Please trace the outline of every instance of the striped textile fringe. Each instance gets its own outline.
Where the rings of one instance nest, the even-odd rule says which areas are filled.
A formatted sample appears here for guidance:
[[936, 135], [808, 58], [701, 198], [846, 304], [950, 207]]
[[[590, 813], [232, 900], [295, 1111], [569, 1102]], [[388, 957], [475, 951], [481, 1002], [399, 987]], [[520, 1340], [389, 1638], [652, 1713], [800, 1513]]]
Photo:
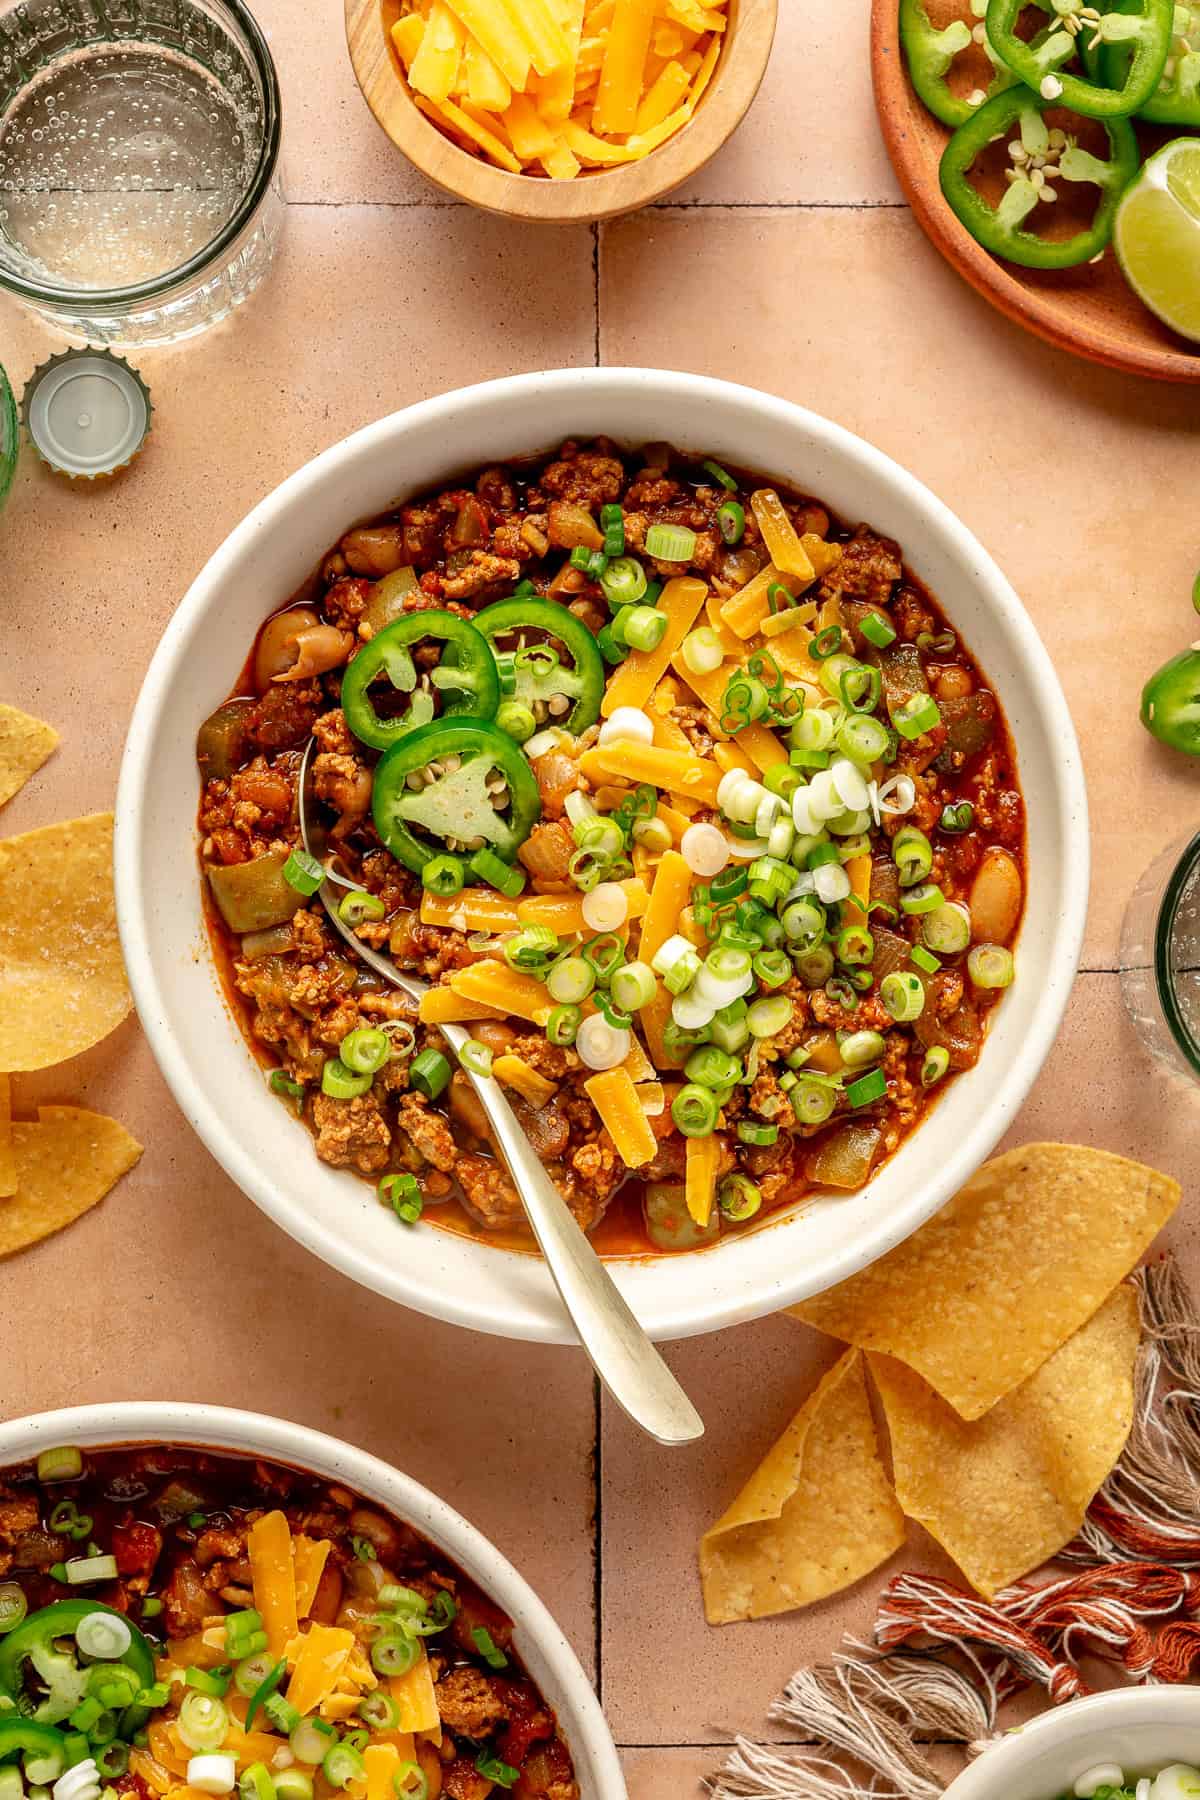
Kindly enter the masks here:
[[[935, 1740], [963, 1745], [967, 1756], [978, 1754], [995, 1734], [998, 1704], [1017, 1689], [1036, 1683], [1055, 1705], [1090, 1691], [1077, 1663], [1085, 1654], [1115, 1664], [1133, 1682], [1186, 1680], [1200, 1653], [1200, 1489], [1200, 1316], [1171, 1255], [1135, 1274], [1143, 1329], [1135, 1380], [1135, 1418], [1126, 1448], [1062, 1560], [1092, 1566], [1051, 1582], [1021, 1581], [989, 1603], [941, 1578], [904, 1573], [890, 1580], [881, 1598], [870, 1647], [848, 1638], [829, 1663], [797, 1672], [768, 1711], [771, 1720], [808, 1743], [776, 1746], [738, 1739], [723, 1769], [707, 1783], [712, 1800], [938, 1800], [945, 1786], [921, 1746]], [[1149, 1624], [1167, 1620], [1155, 1636]]]

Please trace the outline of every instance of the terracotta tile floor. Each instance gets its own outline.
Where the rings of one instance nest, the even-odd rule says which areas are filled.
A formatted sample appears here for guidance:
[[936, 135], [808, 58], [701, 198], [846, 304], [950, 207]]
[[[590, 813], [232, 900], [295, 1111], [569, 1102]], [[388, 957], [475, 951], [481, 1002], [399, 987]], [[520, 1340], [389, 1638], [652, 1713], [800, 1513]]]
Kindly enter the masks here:
[[[292, 204], [280, 267], [243, 316], [194, 344], [139, 357], [159, 408], [148, 454], [114, 487], [75, 493], [26, 458], [0, 532], [0, 692], [61, 726], [64, 750], [4, 814], [5, 832], [110, 802], [128, 711], [159, 633], [188, 582], [235, 521], [287, 472], [361, 423], [430, 393], [519, 368], [604, 361], [698, 369], [765, 386], [842, 420], [915, 469], [978, 531], [1018, 585], [1058, 665], [1084, 746], [1093, 814], [1095, 876], [1084, 966], [1061, 1039], [1011, 1138], [1074, 1137], [1155, 1159], [1191, 1186], [1200, 1168], [1194, 1113], [1163, 1095], [1123, 1016], [1115, 972], [1120, 915], [1135, 879], [1157, 850], [1196, 820], [1195, 770], [1158, 752], [1137, 728], [1132, 698], [1142, 674], [1188, 638], [1198, 414], [1186, 393], [1136, 383], [1062, 358], [998, 319], [936, 259], [902, 207], [871, 116], [866, 56], [867, 0], [785, 1], [775, 58], [759, 103], [727, 151], [673, 203], [598, 231], [521, 231], [447, 203], [394, 156], [356, 94], [343, 53], [340, 0], [258, 0], [280, 64], [286, 103], [285, 185]], [[202, 1398], [275, 1410], [368, 1445], [441, 1490], [498, 1540], [542, 1592], [598, 1680], [627, 1763], [632, 1800], [693, 1800], [734, 1731], [763, 1732], [765, 1705], [792, 1668], [870, 1619], [877, 1583], [799, 1617], [708, 1632], [699, 1609], [695, 1540], [787, 1419], [831, 1352], [817, 1337], [780, 1318], [670, 1352], [709, 1422], [704, 1446], [667, 1462], [609, 1414], [575, 1356], [473, 1340], [397, 1311], [320, 1268], [242, 1200], [188, 1131], [132, 1023], [75, 1065], [15, 1084], [19, 1108], [50, 1098], [86, 1101], [120, 1115], [148, 1146], [143, 1162], [106, 1207], [0, 1274], [0, 1337], [6, 1414], [106, 1396]], [[0, 305], [0, 355], [18, 387], [56, 342], [5, 302]], [[1200, 1276], [1188, 1208], [1170, 1234]], [[914, 1530], [909, 1561], [937, 1566]]]

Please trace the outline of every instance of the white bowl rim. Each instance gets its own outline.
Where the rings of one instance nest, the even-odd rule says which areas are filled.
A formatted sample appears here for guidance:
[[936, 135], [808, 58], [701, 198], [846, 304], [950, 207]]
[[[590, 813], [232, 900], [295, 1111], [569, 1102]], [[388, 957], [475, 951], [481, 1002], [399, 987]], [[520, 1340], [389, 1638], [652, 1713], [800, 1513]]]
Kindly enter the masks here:
[[616, 1748], [595, 1693], [575, 1653], [556, 1621], [528, 1583], [482, 1532], [430, 1489], [366, 1450], [302, 1424], [251, 1411], [199, 1403], [120, 1401], [53, 1410], [0, 1423], [0, 1472], [14, 1462], [35, 1459], [40, 1449], [67, 1442], [94, 1449], [129, 1444], [160, 1443], [255, 1454], [341, 1482], [416, 1527], [474, 1579], [514, 1622], [517, 1647], [526, 1663], [544, 1662], [561, 1691], [553, 1700], [563, 1733], [577, 1765], [592, 1783], [583, 1787], [583, 1800], [625, 1800], [626, 1789]]
[[1155, 1684], [1103, 1691], [1076, 1698], [1040, 1714], [994, 1740], [949, 1784], [943, 1800], [987, 1800], [993, 1793], [998, 1800], [1009, 1790], [1010, 1773], [1052, 1746], [1090, 1730], [1096, 1741], [1095, 1763], [1105, 1760], [1104, 1733], [1131, 1726], [1159, 1722], [1164, 1724], [1191, 1723], [1200, 1735], [1200, 1693], [1195, 1686]]
[[[316, 455], [260, 500], [213, 553], [178, 605], [158, 643], [131, 717], [117, 791], [114, 861], [118, 925], [133, 997], [154, 1056], [184, 1114], [233, 1181], [294, 1240], [359, 1284], [420, 1312], [476, 1331], [529, 1341], [574, 1344], [577, 1340], [564, 1312], [539, 1317], [519, 1302], [482, 1309], [477, 1296], [410, 1278], [400, 1258], [389, 1264], [361, 1253], [279, 1189], [195, 1084], [160, 1007], [138, 859], [153, 743], [186, 654], [189, 635], [240, 556], [300, 495], [317, 488], [339, 462], [376, 449], [382, 453], [401, 419], [408, 430], [450, 428], [467, 411], [529, 396], [576, 401], [585, 431], [588, 392], [624, 383], [651, 393], [665, 411], [676, 398], [758, 410], [767, 425], [806, 431], [818, 446], [854, 459], [881, 485], [923, 516], [924, 528], [964, 565], [999, 614], [1023, 661], [1038, 713], [1055, 719], [1053, 778], [1061, 813], [1055, 951], [1038, 999], [1037, 1013], [1017, 1055], [990, 1090], [976, 1126], [949, 1147], [939, 1166], [873, 1233], [823, 1261], [796, 1258], [790, 1271], [773, 1268], [769, 1294], [727, 1281], [713, 1300], [698, 1306], [680, 1280], [677, 1298], [644, 1323], [654, 1340], [669, 1341], [725, 1328], [786, 1307], [849, 1277], [903, 1242], [947, 1200], [988, 1156], [1023, 1104], [1056, 1037], [1076, 973], [1086, 920], [1090, 859], [1086, 789], [1078, 741], [1057, 673], [1023, 604], [991, 555], [944, 502], [892, 458], [850, 430], [797, 404], [737, 383], [676, 371], [592, 365], [504, 377], [435, 396], [368, 424]], [[770, 1230], [784, 1233], [792, 1221], [783, 1219]], [[609, 1265], [621, 1285], [621, 1261]]]

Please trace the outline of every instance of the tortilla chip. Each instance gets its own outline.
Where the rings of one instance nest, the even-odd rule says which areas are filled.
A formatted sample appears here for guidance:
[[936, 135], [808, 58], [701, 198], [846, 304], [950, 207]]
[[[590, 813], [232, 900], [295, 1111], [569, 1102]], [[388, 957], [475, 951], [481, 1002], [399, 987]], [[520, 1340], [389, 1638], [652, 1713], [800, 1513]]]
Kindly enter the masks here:
[[799, 1318], [835, 1338], [897, 1357], [914, 1369], [966, 1419], [977, 1419], [1026, 1379], [1086, 1321], [1133, 1268], [1180, 1201], [1179, 1183], [1147, 1167], [1096, 1149], [1058, 1144], [1033, 1144], [1003, 1154], [983, 1166], [940, 1213], [896, 1249], [846, 1282], [790, 1310]]
[[18, 1122], [11, 1126], [17, 1171], [17, 1188], [13, 1197], [0, 1201], [0, 1256], [10, 1255], [65, 1227], [99, 1202], [142, 1155], [142, 1147], [116, 1120], [87, 1110], [66, 1106], [39, 1107], [37, 1123]]
[[1140, 1340], [1139, 1310], [1133, 1289], [1126, 1283], [1033, 1375], [976, 1422], [966, 1422], [917, 1375], [893, 1358], [871, 1355], [870, 1364], [882, 1398], [890, 1432], [895, 1489], [905, 1513], [918, 1520], [945, 1549], [972, 1584], [988, 1598], [1055, 1555], [1078, 1531], [1088, 1506], [1120, 1455], [1132, 1424], [1134, 1363]]
[[0, 807], [12, 798], [55, 750], [59, 742], [59, 735], [52, 727], [8, 704], [0, 703]]
[[85, 1051], [110, 1033], [129, 1012], [131, 1004], [116, 927], [112, 873], [112, 813], [102, 813], [45, 827], [0, 841], [0, 1070], [29, 1072], [56, 1064]]
[[17, 1182], [16, 1164], [12, 1138], [11, 1121], [11, 1084], [7, 1074], [0, 1074], [0, 1198], [15, 1194]]
[[758, 1618], [806, 1605], [852, 1584], [886, 1561], [905, 1540], [905, 1523], [881, 1462], [860, 1353], [851, 1349], [828, 1372], [721, 1519], [702, 1537], [699, 1557], [706, 1615], [711, 1624]]

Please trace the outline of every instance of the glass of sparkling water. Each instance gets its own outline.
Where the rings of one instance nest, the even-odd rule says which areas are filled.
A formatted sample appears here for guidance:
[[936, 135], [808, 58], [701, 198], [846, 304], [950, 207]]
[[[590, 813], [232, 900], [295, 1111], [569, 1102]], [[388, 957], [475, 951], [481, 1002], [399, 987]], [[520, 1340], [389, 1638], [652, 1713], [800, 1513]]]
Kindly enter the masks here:
[[1120, 952], [1122, 990], [1128, 1009], [1145, 1047], [1172, 1073], [1193, 1087], [1200, 1077], [1200, 833], [1171, 846], [1150, 866], [1136, 888], [1125, 917]]
[[99, 343], [149, 344], [182, 338], [217, 322], [252, 293], [269, 269], [285, 210], [277, 179], [281, 103], [275, 69], [261, 31], [241, 0], [0, 0], [0, 283], [60, 329]]

